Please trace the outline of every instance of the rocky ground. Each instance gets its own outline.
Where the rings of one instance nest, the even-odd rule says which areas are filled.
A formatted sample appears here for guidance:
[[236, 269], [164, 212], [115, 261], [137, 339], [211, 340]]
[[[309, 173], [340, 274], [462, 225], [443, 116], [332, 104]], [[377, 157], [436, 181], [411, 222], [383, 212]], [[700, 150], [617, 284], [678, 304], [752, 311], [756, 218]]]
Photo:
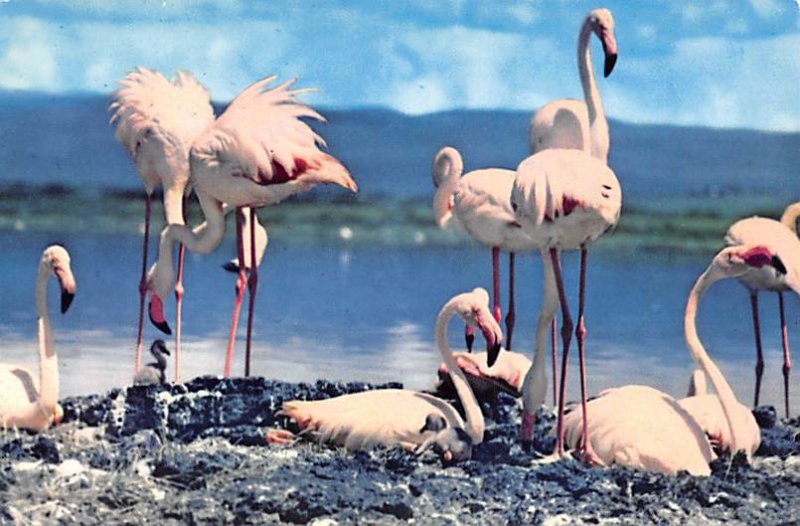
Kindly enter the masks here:
[[201, 378], [180, 386], [141, 387], [64, 400], [64, 423], [43, 434], [0, 432], [0, 523], [64, 524], [268, 524], [272, 523], [319, 524], [578, 524], [796, 524], [800, 517], [800, 419], [776, 424], [772, 408], [760, 408], [757, 415], [762, 426], [762, 445], [751, 467], [741, 458], [717, 460], [712, 477], [704, 479], [684, 475], [669, 477], [622, 468], [592, 469], [573, 461], [534, 463], [539, 456], [553, 448], [548, 434], [553, 416], [542, 410], [538, 419], [535, 452], [524, 452], [516, 442], [518, 409], [513, 399], [501, 393], [484, 441], [475, 451], [473, 460], [444, 469], [432, 451], [418, 457], [398, 449], [354, 454], [304, 441], [290, 448], [265, 445], [263, 428], [288, 425], [275, 415], [284, 400], [295, 398], [317, 399], [379, 386], [328, 383], [291, 384], [255, 378], [226, 380]]

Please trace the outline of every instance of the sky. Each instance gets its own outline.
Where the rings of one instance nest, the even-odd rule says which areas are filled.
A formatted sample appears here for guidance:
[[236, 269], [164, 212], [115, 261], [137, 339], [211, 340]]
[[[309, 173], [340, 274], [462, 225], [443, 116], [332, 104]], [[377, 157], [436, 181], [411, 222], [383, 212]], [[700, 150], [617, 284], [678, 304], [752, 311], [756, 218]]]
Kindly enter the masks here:
[[[576, 62], [577, 33], [587, 11], [602, 4], [573, 0], [407, 0], [275, 1], [205, 0], [187, 1], [165, 0], [0, 0], [0, 89], [62, 93], [85, 92], [109, 93], [125, 73], [140, 64], [170, 75], [177, 69], [190, 70], [206, 85], [215, 100], [227, 101], [254, 80], [274, 73], [283, 78], [299, 77], [299, 85], [319, 88], [307, 101], [322, 108], [389, 107], [412, 115], [463, 108], [533, 110], [549, 100], [566, 97], [582, 98]], [[800, 0], [658, 0], [636, 1], [612, 0], [601, 5], [613, 11], [620, 57], [613, 75], [598, 82], [608, 116], [634, 123], [655, 123], [800, 132]], [[599, 76], [602, 68], [601, 45], [593, 38], [594, 70]]]

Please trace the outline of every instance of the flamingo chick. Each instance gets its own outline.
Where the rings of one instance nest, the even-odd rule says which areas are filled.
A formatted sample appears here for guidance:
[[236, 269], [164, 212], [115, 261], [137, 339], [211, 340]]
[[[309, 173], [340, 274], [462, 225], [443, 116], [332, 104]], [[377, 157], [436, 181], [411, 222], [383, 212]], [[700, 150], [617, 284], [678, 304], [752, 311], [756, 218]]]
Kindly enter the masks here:
[[610, 144], [608, 124], [593, 71], [589, 41], [592, 33], [596, 34], [602, 45], [605, 57], [604, 76], [608, 77], [612, 72], [617, 59], [617, 45], [614, 33], [614, 18], [609, 10], [602, 8], [590, 11], [586, 16], [579, 32], [577, 52], [579, 74], [584, 95], [585, 102], [569, 99], [560, 99], [549, 102], [540, 108], [530, 122], [530, 145], [532, 154], [550, 148], [562, 148], [582, 150], [607, 163]]
[[133, 385], [154, 385], [166, 383], [165, 371], [167, 366], [167, 361], [166, 356], [171, 355], [165, 343], [162, 339], [156, 339], [152, 344], [150, 348], [150, 352], [157, 361], [149, 363], [137, 372], [133, 380]]
[[[529, 371], [524, 382], [523, 411], [521, 437], [524, 444], [531, 442], [536, 410], [544, 402], [546, 380], [542, 379], [544, 363], [543, 349], [547, 329], [551, 327], [557, 305], [561, 305], [562, 324], [561, 333], [563, 342], [562, 367], [558, 400], [558, 429], [556, 451], [558, 455], [563, 453], [563, 418], [568, 354], [571, 341], [572, 321], [567, 302], [559, 259], [559, 251], [580, 249], [581, 256], [579, 286], [579, 303], [576, 336], [578, 345], [581, 381], [582, 405], [586, 405], [586, 381], [584, 347], [586, 333], [583, 318], [585, 299], [586, 258], [589, 244], [615, 226], [619, 218], [622, 200], [621, 188], [613, 171], [603, 162], [580, 150], [548, 149], [529, 157], [519, 164], [511, 196], [511, 206], [520, 225], [542, 250], [545, 287], [542, 308], [538, 319], [534, 365]], [[588, 441], [584, 452], [590, 456]]]
[[[617, 463], [646, 470], [674, 474], [683, 469], [694, 475], [710, 475], [709, 463], [716, 457], [703, 424], [672, 397], [649, 387], [633, 385], [607, 390], [586, 405], [584, 410], [570, 413], [564, 419], [566, 442], [571, 447], [577, 447], [589, 436], [596, 463], [603, 465]], [[691, 290], [685, 310], [684, 325], [685, 338], [690, 353], [699, 367], [710, 379], [727, 428], [727, 436], [717, 429], [711, 432], [723, 437], [732, 454], [744, 449], [749, 459], [760, 443], [760, 433], [751, 414], [743, 412], [730, 386], [699, 340], [696, 328], [696, 315], [699, 299], [712, 284], [722, 279], [738, 277], [751, 270], [773, 265], [773, 254], [764, 246], [739, 246], [723, 249], [698, 279]], [[581, 413], [588, 410], [589, 435], [581, 425]]]
[[40, 261], [35, 293], [38, 324], [39, 358], [39, 373], [38, 377], [31, 371], [23, 367], [10, 364], [0, 364], [0, 422], [3, 428], [22, 428], [37, 432], [47, 429], [50, 425], [59, 423], [63, 415], [63, 410], [57, 402], [59, 390], [59, 377], [57, 357], [54, 347], [52, 330], [47, 310], [47, 281], [50, 276], [57, 278], [61, 291], [61, 312], [65, 313], [73, 302], [76, 286], [70, 266], [70, 257], [66, 249], [58, 245], [52, 245], [45, 250]]
[[758, 294], [760, 290], [776, 292], [778, 296], [782, 346], [784, 358], [783, 371], [785, 416], [789, 418], [789, 379], [791, 366], [790, 353], [784, 309], [784, 300], [783, 293], [790, 290], [800, 293], [800, 289], [791, 287], [790, 282], [800, 282], [800, 241], [797, 235], [796, 221], [800, 208], [800, 203], [795, 203], [786, 209], [780, 221], [755, 216], [737, 221], [727, 231], [725, 241], [728, 246], [755, 244], [766, 245], [778, 258], [781, 266], [766, 266], [752, 269], [737, 279], [749, 290], [752, 311], [757, 359], [755, 371], [756, 378], [754, 400], [754, 406], [759, 405], [759, 398], [764, 365], [758, 308]]
[[[180, 242], [194, 253], [208, 253], [216, 249], [224, 236], [225, 228], [223, 203], [236, 207], [237, 239], [237, 256], [239, 261], [245, 261], [242, 207], [250, 207], [250, 221], [255, 222], [255, 207], [272, 205], [298, 192], [307, 190], [319, 184], [335, 184], [356, 192], [357, 187], [347, 170], [338, 160], [318, 149], [325, 142], [302, 119], [325, 120], [316, 111], [298, 101], [296, 95], [309, 90], [291, 90], [292, 80], [271, 89], [267, 87], [276, 77], [269, 77], [254, 83], [235, 98], [222, 115], [193, 142], [190, 152], [190, 177], [206, 220], [204, 227], [192, 230], [182, 225], [170, 224], [162, 231], [158, 260], [148, 276], [148, 288], [151, 292], [150, 317], [155, 324], [166, 324], [163, 314], [163, 301], [175, 282], [172, 258], [173, 243]], [[254, 302], [258, 279], [257, 266], [251, 266], [249, 277], [245, 275], [245, 267], [241, 266], [236, 283], [236, 295], [229, 335], [224, 374], [229, 377], [240, 309], [246, 285], [250, 292], [246, 342], [245, 375], [250, 374], [250, 353]], [[255, 229], [251, 229], [251, 262], [256, 260]]]
[[[526, 252], [538, 247], [521, 228], [514, 216], [509, 200], [516, 173], [512, 170], [491, 168], [472, 171], [463, 175], [463, 161], [458, 151], [451, 147], [445, 147], [438, 152], [434, 159], [432, 173], [436, 189], [433, 206], [436, 222], [441, 229], [457, 222], [474, 239], [492, 250], [493, 302], [493, 313], [499, 324], [501, 320], [499, 281], [499, 254], [501, 250], [509, 253], [509, 305], [506, 320], [506, 347], [510, 351], [515, 321], [514, 294], [514, 261], [516, 252]], [[471, 352], [471, 337], [467, 332], [467, 349]]]
[[[452, 355], [447, 340], [447, 327], [451, 318], [457, 314], [469, 325], [479, 329], [494, 352], [499, 352], [503, 332], [489, 310], [489, 295], [484, 289], [477, 288], [470, 292], [457, 295], [446, 303], [437, 316], [435, 328], [436, 346], [449, 369], [451, 378], [465, 411], [465, 421], [455, 408], [440, 398], [410, 390], [396, 389], [370, 391], [317, 401], [290, 401], [283, 404], [282, 413], [295, 420], [304, 432], [311, 432], [321, 441], [333, 442], [350, 450], [368, 450], [380, 446], [398, 446], [419, 452], [433, 446], [445, 463], [469, 459], [473, 447], [483, 441], [484, 419], [474, 394]], [[281, 438], [286, 439], [286, 434], [277, 434]]]
[[[111, 123], [116, 125], [116, 137], [133, 159], [139, 176], [144, 184], [146, 193], [143, 250], [139, 290], [140, 294], [136, 351], [136, 372], [141, 368], [144, 301], [147, 289], [146, 282], [147, 258], [152, 194], [158, 185], [162, 185], [165, 219], [168, 224], [184, 225], [184, 204], [189, 178], [189, 148], [195, 138], [215, 120], [208, 92], [191, 74], [179, 72], [171, 82], [157, 71], [139, 67], [119, 81], [119, 87], [109, 108], [112, 113]], [[183, 246], [179, 250], [178, 277], [175, 288], [176, 302], [176, 331], [175, 335], [176, 365], [176, 382], [179, 371], [182, 297], [184, 292], [181, 282], [183, 263]]]

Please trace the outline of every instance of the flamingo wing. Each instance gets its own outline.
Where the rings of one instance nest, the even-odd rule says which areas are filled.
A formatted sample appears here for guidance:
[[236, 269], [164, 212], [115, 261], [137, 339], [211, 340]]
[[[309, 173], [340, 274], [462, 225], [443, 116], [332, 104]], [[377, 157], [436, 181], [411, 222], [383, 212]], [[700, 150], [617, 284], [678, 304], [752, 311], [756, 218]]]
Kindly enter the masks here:
[[[707, 435], [717, 441], [722, 451], [727, 451], [731, 449], [732, 439], [729, 426], [726, 420], [724, 412], [718, 396], [709, 394], [699, 394], [678, 400], [679, 405], [695, 420]], [[751, 410], [742, 404], [737, 402], [734, 412], [731, 416], [734, 421], [734, 426], [737, 430], [737, 439], [741, 442], [739, 446], [750, 454], [754, 454], [760, 444], [760, 430]]]

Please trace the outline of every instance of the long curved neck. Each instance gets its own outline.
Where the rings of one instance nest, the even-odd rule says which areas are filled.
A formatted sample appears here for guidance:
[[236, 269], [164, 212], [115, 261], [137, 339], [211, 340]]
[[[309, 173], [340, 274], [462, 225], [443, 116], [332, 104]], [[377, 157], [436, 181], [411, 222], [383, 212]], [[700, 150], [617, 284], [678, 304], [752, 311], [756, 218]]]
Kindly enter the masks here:
[[160, 239], [158, 260], [151, 273], [153, 277], [153, 286], [157, 295], [163, 300], [174, 286], [175, 282], [175, 275], [172, 257], [173, 247], [176, 242], [183, 243], [187, 249], [195, 253], [209, 253], [218, 247], [225, 233], [225, 222], [222, 204], [210, 196], [198, 190], [197, 193], [206, 221], [193, 230], [181, 224], [169, 224], [162, 233]]
[[685, 337], [690, 353], [709, 378], [718, 396], [730, 430], [732, 440], [731, 451], [735, 452], [740, 449], [735, 426], [732, 418], [737, 400], [731, 388], [722, 373], [706, 352], [699, 338], [696, 328], [696, 314], [699, 299], [710, 285], [722, 278], [713, 273], [711, 266], [698, 279], [690, 293], [686, 306], [684, 322]]
[[174, 184], [173, 186], [164, 188], [163, 202], [165, 218], [167, 224], [185, 225], [183, 209], [183, 201], [185, 189], [185, 185], [179, 184]]
[[434, 180], [437, 185], [433, 203], [435, 220], [440, 228], [445, 228], [452, 218], [451, 200], [456, 186], [463, 171], [463, 162], [461, 156], [454, 150], [449, 152], [445, 152], [437, 158], [433, 168], [433, 174]]
[[39, 404], [45, 418], [49, 419], [53, 414], [57, 404], [59, 389], [59, 380], [57, 358], [53, 342], [52, 330], [47, 309], [47, 284], [50, 272], [46, 264], [42, 263], [39, 269], [36, 285], [36, 303], [38, 327], [38, 335], [40, 366], [40, 383]]
[[797, 221], [800, 216], [800, 203], [794, 203], [786, 208], [781, 217], [780, 222], [788, 228], [796, 235], [798, 234], [797, 225]]
[[453, 357], [448, 343], [447, 332], [448, 323], [455, 313], [456, 309], [455, 304], [447, 303], [438, 315], [436, 323], [436, 344], [442, 359], [446, 365], [450, 376], [465, 412], [466, 418], [466, 430], [475, 445], [482, 442], [485, 428], [483, 414], [464, 374]]
[[546, 366], [547, 358], [547, 350], [551, 324], [558, 307], [558, 298], [552, 262], [547, 251], [542, 251], [542, 257], [544, 284], [542, 303], [538, 318], [535, 339], [535, 349], [532, 366], [527, 372], [523, 385], [523, 412], [533, 416], [540, 406], [544, 404], [546, 398], [547, 384]]
[[577, 53], [577, 57], [580, 77], [588, 112], [592, 154], [595, 157], [607, 162], [609, 147], [609, 133], [608, 126], [598, 87], [595, 78], [592, 66], [592, 58], [590, 46], [590, 40], [592, 33], [588, 17], [584, 23], [579, 34]]

